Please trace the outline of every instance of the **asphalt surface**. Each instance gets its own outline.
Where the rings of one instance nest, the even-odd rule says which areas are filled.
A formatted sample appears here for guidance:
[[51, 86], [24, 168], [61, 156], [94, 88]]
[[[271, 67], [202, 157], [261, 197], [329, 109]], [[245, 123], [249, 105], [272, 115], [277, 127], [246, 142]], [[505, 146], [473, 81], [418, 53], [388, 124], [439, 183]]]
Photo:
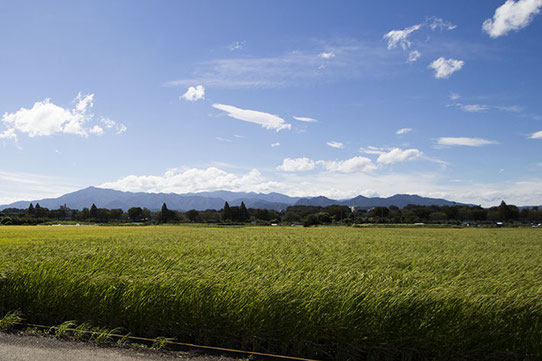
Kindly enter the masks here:
[[234, 361], [239, 359], [223, 356], [207, 355], [195, 352], [188, 352], [160, 351], [145, 349], [140, 349], [136, 347], [102, 346], [90, 343], [60, 340], [56, 338], [36, 335], [0, 333], [0, 361], [94, 361], [159, 361], [179, 360], [198, 361]]

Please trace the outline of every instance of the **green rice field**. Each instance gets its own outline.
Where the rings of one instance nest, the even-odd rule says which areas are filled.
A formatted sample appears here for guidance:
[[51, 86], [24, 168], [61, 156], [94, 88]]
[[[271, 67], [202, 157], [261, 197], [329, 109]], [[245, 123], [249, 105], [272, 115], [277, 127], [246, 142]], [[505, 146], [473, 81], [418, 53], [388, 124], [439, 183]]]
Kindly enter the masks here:
[[53, 325], [69, 320], [89, 321], [101, 327], [121, 327], [133, 335], [174, 337], [178, 341], [322, 359], [350, 360], [533, 359], [540, 359], [542, 354], [542, 229], [478, 229], [352, 228], [330, 227], [311, 228], [277, 227], [215, 228], [179, 226], [145, 227], [18, 227], [0, 226], [0, 317], [10, 311], [19, 310], [28, 322]]

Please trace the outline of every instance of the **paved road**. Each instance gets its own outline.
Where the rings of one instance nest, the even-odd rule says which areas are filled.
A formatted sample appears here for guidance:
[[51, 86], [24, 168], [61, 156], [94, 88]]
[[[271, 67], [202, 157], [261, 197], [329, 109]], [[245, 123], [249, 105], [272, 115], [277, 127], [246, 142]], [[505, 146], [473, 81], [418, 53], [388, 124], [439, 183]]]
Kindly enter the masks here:
[[200, 361], [236, 361], [234, 358], [210, 355], [203, 355], [191, 352], [163, 352], [143, 349], [114, 347], [102, 347], [89, 343], [65, 341], [43, 336], [0, 333], [0, 361], [92, 361], [162, 361], [177, 360]]

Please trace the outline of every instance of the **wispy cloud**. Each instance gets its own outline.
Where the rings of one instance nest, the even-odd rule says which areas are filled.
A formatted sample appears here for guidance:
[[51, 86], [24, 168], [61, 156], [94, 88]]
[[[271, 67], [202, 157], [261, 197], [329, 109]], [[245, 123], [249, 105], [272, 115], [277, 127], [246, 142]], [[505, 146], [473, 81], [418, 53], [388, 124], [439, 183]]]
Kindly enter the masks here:
[[496, 10], [493, 19], [486, 19], [483, 23], [482, 28], [490, 37], [495, 38], [506, 35], [512, 30], [517, 31], [529, 25], [535, 16], [539, 13], [542, 6], [542, 0], [520, 0], [518, 1], [508, 0]]
[[219, 137], [215, 137], [215, 139], [220, 141], [225, 142], [231, 143], [233, 141], [230, 139]]
[[246, 41], [235, 41], [228, 45], [228, 49], [231, 51], [233, 51], [240, 50], [244, 48], [246, 44]]
[[305, 117], [293, 116], [293, 119], [304, 122], [318, 122], [318, 120], [314, 119], [315, 118]]
[[331, 59], [335, 57], [335, 53], [331, 52], [323, 52], [319, 54], [319, 57], [325, 59]]
[[461, 98], [461, 95], [457, 93], [450, 93], [449, 98], [452, 100], [457, 100]]
[[448, 21], [442, 20], [444, 19], [439, 18], [432, 16], [434, 17], [431, 17], [427, 18], [425, 24], [432, 30], [438, 30], [436, 29], [443, 30], [452, 30], [456, 28], [457, 26]]
[[[179, 79], [166, 82], [164, 86], [184, 87], [196, 84], [204, 84], [208, 88], [268, 88], [285, 87], [306, 85], [312, 82], [332, 82], [343, 79], [358, 78], [388, 74], [390, 66], [397, 62], [378, 43], [362, 42], [353, 39], [319, 44], [319, 50], [296, 50], [274, 56], [264, 57], [242, 57], [217, 59], [196, 64], [191, 72]], [[322, 67], [323, 60], [327, 65]], [[322, 47], [326, 50], [321, 52]]]
[[532, 133], [529, 137], [529, 139], [542, 139], [542, 131], [540, 131]]
[[435, 71], [434, 77], [438, 79], [444, 79], [449, 77], [455, 72], [461, 69], [464, 65], [464, 61], [460, 60], [452, 59], [445, 59], [444, 57], [440, 57], [434, 61], [428, 66]]
[[421, 54], [418, 50], [414, 50], [409, 53], [409, 56], [407, 60], [408, 63], [412, 63], [417, 61], [421, 56]]
[[192, 86], [188, 88], [188, 89], [180, 98], [185, 100], [188, 101], [193, 102], [204, 98], [205, 93], [205, 89], [202, 85], [198, 85], [195, 87]]
[[344, 148], [344, 144], [342, 142], [332, 141], [328, 141], [326, 144], [331, 147], [339, 149], [343, 149]]
[[280, 145], [280, 143], [278, 142], [274, 142], [276, 143], [272, 143], [271, 146], [272, 147], [279, 147]]
[[387, 48], [390, 50], [399, 46], [404, 50], [405, 50], [411, 46], [411, 42], [408, 39], [411, 34], [416, 31], [420, 29], [422, 25], [421, 24], [417, 24], [410, 27], [400, 30], [393, 30], [385, 34], [383, 38], [387, 40]]
[[286, 123], [282, 118], [276, 115], [258, 111], [238, 108], [234, 106], [221, 104], [212, 104], [213, 107], [222, 111], [227, 112], [230, 117], [244, 121], [253, 123], [261, 125], [263, 128], [278, 131], [285, 129], [291, 129], [291, 124]]
[[494, 144], [498, 144], [498, 142], [481, 138], [463, 137], [442, 137], [438, 138], [437, 142], [439, 145], [452, 146], [464, 146], [477, 147]]
[[20, 133], [28, 135], [29, 137], [44, 136], [49, 136], [55, 134], [73, 134], [85, 137], [91, 134], [99, 135], [103, 133], [103, 129], [96, 124], [89, 125], [95, 118], [91, 108], [94, 106], [94, 94], [90, 94], [84, 95], [79, 92], [77, 96], [74, 100], [74, 107], [71, 109], [62, 107], [54, 104], [48, 98], [42, 101], [35, 102], [31, 109], [21, 108], [17, 111], [13, 113], [5, 113], [0, 120], [7, 126], [7, 130], [1, 132], [3, 138], [16, 139], [16, 134]]
[[483, 112], [487, 110], [488, 110], [489, 107], [487, 105], [481, 104], [462, 104], [458, 103], [454, 105], [467, 112]]
[[508, 106], [496, 106], [484, 104], [472, 104], [455, 103], [448, 106], [456, 107], [464, 111], [469, 112], [484, 112], [490, 110], [494, 110], [518, 113], [522, 111], [521, 107], [516, 105]]
[[398, 135], [401, 135], [406, 134], [412, 131], [412, 129], [410, 128], [403, 128], [396, 131], [397, 136]]

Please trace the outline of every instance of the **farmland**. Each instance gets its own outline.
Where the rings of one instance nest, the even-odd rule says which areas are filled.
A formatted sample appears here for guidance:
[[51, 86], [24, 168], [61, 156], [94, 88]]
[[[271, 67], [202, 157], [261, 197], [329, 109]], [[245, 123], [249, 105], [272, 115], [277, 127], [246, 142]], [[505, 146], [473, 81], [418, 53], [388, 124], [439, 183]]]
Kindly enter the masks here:
[[0, 317], [8, 311], [19, 310], [29, 322], [53, 325], [67, 320], [90, 321], [103, 327], [122, 327], [134, 335], [174, 337], [180, 341], [326, 359], [422, 358], [429, 359], [533, 359], [542, 353], [542, 232], [538, 229], [386, 229], [326, 227], [318, 228], [249, 227], [243, 228], [163, 227], [12, 227], [0, 227]]

